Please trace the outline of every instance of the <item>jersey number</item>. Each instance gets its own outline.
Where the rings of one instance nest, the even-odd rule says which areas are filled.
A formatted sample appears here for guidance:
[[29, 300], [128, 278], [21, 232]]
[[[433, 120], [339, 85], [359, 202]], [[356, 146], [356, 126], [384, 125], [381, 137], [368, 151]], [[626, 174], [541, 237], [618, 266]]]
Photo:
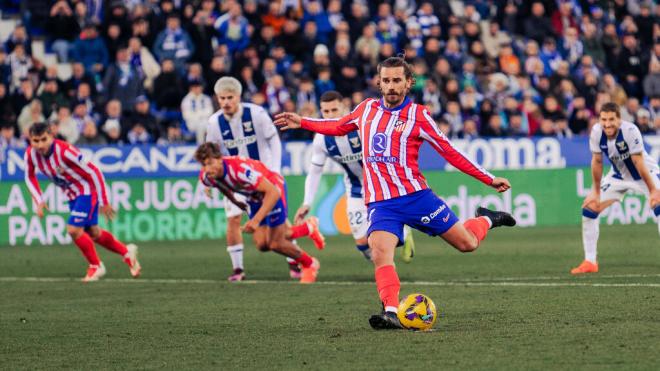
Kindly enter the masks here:
[[361, 224], [363, 220], [363, 216], [362, 212], [358, 211], [359, 212], [350, 212], [348, 213], [349, 219], [349, 224], [352, 225], [357, 224]]

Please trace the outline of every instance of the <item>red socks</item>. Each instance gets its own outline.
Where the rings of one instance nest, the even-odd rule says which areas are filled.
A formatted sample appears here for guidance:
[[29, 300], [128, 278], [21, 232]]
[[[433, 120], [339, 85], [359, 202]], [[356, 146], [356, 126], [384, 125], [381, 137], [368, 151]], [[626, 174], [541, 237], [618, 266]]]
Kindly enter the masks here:
[[478, 218], [473, 218], [466, 221], [464, 223], [465, 228], [473, 234], [478, 240], [480, 242], [485, 238], [487, 234], [490, 227], [489, 221], [484, 217], [476, 217]]
[[386, 310], [390, 309], [394, 308], [395, 311], [399, 304], [399, 299], [400, 283], [399, 278], [393, 265], [387, 265], [376, 269], [375, 272], [375, 277], [377, 288], [380, 298], [384, 305]]
[[291, 236], [290, 238], [291, 240], [306, 236], [308, 236], [311, 232], [306, 222], [301, 223], [301, 224], [294, 226], [291, 227]]
[[117, 240], [111, 233], [105, 230], [101, 230], [100, 234], [95, 241], [101, 245], [109, 250], [114, 252], [124, 257], [128, 251], [125, 245]]
[[88, 261], [90, 265], [94, 265], [98, 266], [100, 263], [94, 244], [94, 242], [91, 238], [87, 233], [83, 233], [78, 239], [74, 240], [74, 242]]
[[309, 268], [313, 263], [312, 258], [304, 251], [302, 251], [301, 255], [296, 260], [295, 258], [295, 262], [299, 264], [304, 268]]

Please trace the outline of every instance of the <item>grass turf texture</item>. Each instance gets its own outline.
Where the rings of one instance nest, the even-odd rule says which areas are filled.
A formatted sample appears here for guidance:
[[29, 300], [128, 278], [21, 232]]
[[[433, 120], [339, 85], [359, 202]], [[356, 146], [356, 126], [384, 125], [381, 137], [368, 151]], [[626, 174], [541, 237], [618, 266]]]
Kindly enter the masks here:
[[[432, 333], [371, 331], [366, 319], [380, 309], [371, 268], [346, 237], [329, 238], [327, 249], [319, 253], [304, 241], [304, 247], [320, 259], [322, 266], [319, 280], [334, 283], [306, 286], [290, 283], [284, 258], [246, 248], [247, 278], [260, 282], [235, 284], [223, 282], [230, 269], [223, 242], [141, 243], [141, 260], [144, 268], [143, 281], [123, 281], [130, 275], [117, 256], [99, 248], [108, 271], [107, 280], [91, 284], [76, 282], [86, 270], [82, 258], [74, 246], [0, 248], [0, 291], [0, 369], [301, 369], [420, 369], [594, 369], [657, 369], [660, 333], [660, 246], [655, 225], [602, 227], [600, 251], [601, 274], [574, 278], [567, 272], [582, 259], [579, 227], [495, 230], [476, 253], [460, 254], [439, 240], [417, 235], [417, 255], [411, 264], [396, 264], [403, 284], [402, 295], [418, 291], [431, 296], [442, 313]], [[7, 277], [73, 278], [69, 281], [45, 282], [10, 281]], [[156, 279], [206, 280], [198, 283], [162, 281]]]

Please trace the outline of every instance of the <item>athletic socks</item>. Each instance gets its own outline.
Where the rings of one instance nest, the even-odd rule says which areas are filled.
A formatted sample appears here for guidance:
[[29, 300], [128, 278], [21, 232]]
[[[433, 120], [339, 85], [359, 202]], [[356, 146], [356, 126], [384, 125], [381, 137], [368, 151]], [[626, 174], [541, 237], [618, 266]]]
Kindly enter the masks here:
[[396, 312], [399, 304], [399, 299], [400, 283], [399, 278], [393, 265], [388, 265], [375, 269], [375, 277], [378, 293], [386, 311], [391, 312]]
[[294, 260], [299, 264], [304, 268], [309, 268], [313, 263], [312, 259], [305, 251], [301, 251], [301, 256]]
[[109, 232], [105, 230], [101, 230], [100, 235], [94, 240], [99, 244], [107, 249], [120, 255], [126, 259], [128, 258], [128, 251], [125, 245], [119, 241]]
[[371, 251], [368, 244], [364, 244], [366, 245], [356, 245], [356, 249], [362, 253], [364, 257], [368, 260], [371, 260]]
[[80, 250], [90, 265], [98, 266], [100, 263], [94, 244], [94, 242], [91, 237], [87, 233], [83, 233], [80, 237], [73, 241]]
[[585, 256], [585, 260], [595, 263], [597, 262], [597, 243], [599, 236], [599, 222], [598, 215], [590, 210], [584, 208], [583, 212], [582, 223], [582, 237]]
[[488, 217], [484, 216], [480, 217], [469, 219], [464, 223], [465, 228], [473, 234], [477, 239], [479, 243], [484, 240], [492, 223]]
[[227, 249], [228, 253], [229, 253], [232, 264], [233, 270], [239, 269], [243, 270], [243, 244], [235, 244], [237, 245], [228, 246]]
[[295, 226], [291, 226], [291, 235], [289, 239], [293, 240], [302, 237], [307, 236], [311, 233], [311, 229], [306, 221], [300, 224]]

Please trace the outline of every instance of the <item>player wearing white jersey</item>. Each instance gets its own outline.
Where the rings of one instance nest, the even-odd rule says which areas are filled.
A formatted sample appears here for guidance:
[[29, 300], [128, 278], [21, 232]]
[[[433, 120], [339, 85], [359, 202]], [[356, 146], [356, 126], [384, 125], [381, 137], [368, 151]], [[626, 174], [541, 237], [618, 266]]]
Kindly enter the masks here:
[[[281, 173], [282, 145], [276, 128], [267, 112], [261, 107], [255, 104], [240, 102], [242, 87], [239, 81], [232, 77], [222, 77], [215, 83], [214, 90], [221, 109], [209, 117], [207, 130], [206, 141], [218, 144], [225, 155], [248, 157], [263, 162], [272, 172]], [[234, 204], [225, 198], [224, 205], [227, 221], [227, 249], [232, 262], [233, 272], [229, 277], [229, 281], [239, 281], [244, 279], [243, 252], [243, 240], [241, 232], [241, 220], [243, 211]], [[297, 278], [300, 274], [296, 263], [290, 261], [291, 276]], [[241, 195], [236, 195], [238, 201], [245, 202]], [[310, 223], [316, 223], [314, 218]], [[317, 227], [313, 225], [309, 228]]]
[[[351, 231], [356, 243], [356, 248], [368, 259], [372, 259], [367, 239], [367, 232], [369, 225], [367, 219], [367, 208], [364, 202], [362, 155], [362, 145], [357, 132], [351, 132], [346, 135], [337, 137], [319, 134], [315, 135], [312, 146], [311, 165], [305, 183], [305, 191], [303, 203], [296, 213], [294, 223], [298, 224], [306, 217], [310, 210], [316, 194], [326, 161], [329, 157], [343, 168], [347, 203], [347, 215]], [[321, 116], [325, 119], [335, 119], [344, 116], [347, 112], [342, 95], [335, 91], [328, 91], [320, 97]], [[404, 261], [409, 262], [414, 254], [414, 241], [408, 227], [407, 227], [403, 252]]]
[[[592, 191], [585, 199], [582, 206], [582, 234], [585, 259], [579, 266], [571, 270], [573, 275], [598, 272], [597, 255], [597, 243], [599, 235], [599, 213], [603, 211], [616, 202], [620, 202], [627, 191], [635, 191], [646, 195], [655, 214], [660, 233], [660, 170], [657, 163], [651, 158], [644, 148], [642, 135], [638, 128], [632, 123], [621, 120], [618, 106], [614, 103], [605, 103], [602, 108], [599, 115], [599, 122], [592, 129], [590, 136], [590, 149], [592, 153], [591, 171], [593, 180]], [[603, 155], [608, 158], [611, 168], [607, 175], [601, 181], [603, 169]]]

